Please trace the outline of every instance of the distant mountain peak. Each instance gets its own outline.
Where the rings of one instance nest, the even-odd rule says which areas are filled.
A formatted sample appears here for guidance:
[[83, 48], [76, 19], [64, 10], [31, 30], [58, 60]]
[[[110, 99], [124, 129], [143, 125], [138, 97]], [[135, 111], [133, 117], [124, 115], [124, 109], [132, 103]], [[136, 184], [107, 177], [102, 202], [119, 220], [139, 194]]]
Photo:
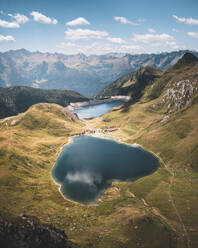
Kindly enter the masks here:
[[195, 62], [198, 62], [198, 58], [194, 55], [191, 53], [188, 52], [184, 54], [178, 61], [173, 68], [178, 68], [184, 66], [186, 66]]
[[18, 49], [14, 51], [13, 49], [13, 52], [21, 53], [22, 54], [26, 54], [24, 55], [28, 54], [32, 53], [31, 52], [23, 48], [19, 49]]
[[15, 50], [10, 50], [4, 53], [12, 56], [18, 55], [16, 56], [20, 55], [24, 55], [27, 56], [31, 54], [31, 52], [23, 48]]

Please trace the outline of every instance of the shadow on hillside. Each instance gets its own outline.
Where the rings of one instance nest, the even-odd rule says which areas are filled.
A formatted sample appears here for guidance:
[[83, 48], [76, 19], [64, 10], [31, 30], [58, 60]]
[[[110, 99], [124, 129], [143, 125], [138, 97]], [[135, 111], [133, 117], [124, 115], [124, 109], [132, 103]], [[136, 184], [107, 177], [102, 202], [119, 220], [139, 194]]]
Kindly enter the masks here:
[[131, 105], [135, 104], [140, 101], [141, 97], [143, 96], [142, 92], [138, 93], [136, 96], [132, 96], [132, 99], [125, 103], [122, 108], [122, 113], [127, 113], [129, 110]]
[[128, 112], [131, 105], [134, 104], [134, 100], [131, 100], [127, 102], [123, 105], [121, 113], [122, 112], [123, 113], [127, 113]]

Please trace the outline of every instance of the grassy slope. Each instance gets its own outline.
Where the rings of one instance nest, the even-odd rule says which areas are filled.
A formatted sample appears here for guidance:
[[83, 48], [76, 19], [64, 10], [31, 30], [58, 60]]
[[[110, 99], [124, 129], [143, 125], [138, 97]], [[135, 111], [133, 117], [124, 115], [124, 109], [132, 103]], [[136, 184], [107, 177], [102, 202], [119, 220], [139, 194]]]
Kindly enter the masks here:
[[[52, 223], [56, 226], [65, 230], [69, 238], [81, 247], [129, 247], [144, 244], [144, 247], [160, 247], [168, 247], [170, 242], [174, 247], [176, 235], [170, 226], [157, 215], [153, 213], [152, 209], [143, 202], [142, 197], [133, 197], [131, 189], [132, 183], [115, 183], [107, 190], [97, 206], [84, 206], [79, 204], [64, 200], [58, 192], [58, 186], [52, 181], [51, 174], [52, 167], [59, 154], [61, 145], [68, 141], [68, 136], [83, 129], [83, 123], [78, 121], [76, 122], [68, 120], [62, 113], [62, 108], [56, 105], [40, 104], [35, 105], [26, 112], [23, 118], [18, 124], [11, 126], [12, 119], [6, 121], [1, 124], [0, 141], [1, 139], [0, 180], [0, 211], [6, 214], [10, 213], [17, 216], [21, 213], [36, 216], [44, 223]], [[159, 171], [155, 173], [158, 177], [166, 178], [166, 172], [162, 176]], [[156, 239], [156, 235], [161, 238]], [[149, 235], [148, 229], [151, 231]]]
[[[27, 212], [32, 215], [44, 218], [44, 217], [53, 212], [54, 214], [53, 206], [56, 202], [56, 198], [62, 199], [57, 192], [57, 188], [51, 179], [51, 169], [60, 151], [60, 147], [68, 140], [68, 136], [74, 132], [78, 132], [82, 125], [80, 121], [75, 120], [75, 116], [71, 116], [75, 121], [69, 120], [72, 118], [65, 116], [65, 110], [61, 107], [57, 105], [39, 104], [32, 107], [23, 115], [23, 119], [16, 125], [12, 126], [10, 124], [12, 120], [1, 123], [0, 131], [1, 137], [0, 149], [1, 155], [0, 159], [1, 195], [1, 210], [7, 212], [11, 212], [17, 215], [21, 212]], [[49, 207], [48, 211], [45, 210]]]
[[138, 143], [157, 154], [161, 159], [161, 167], [157, 172], [150, 176], [142, 178], [129, 185], [127, 189], [135, 194], [139, 199], [144, 198], [155, 214], [160, 214], [165, 221], [179, 234], [178, 247], [196, 247], [198, 244], [198, 224], [197, 207], [198, 177], [197, 173], [198, 149], [197, 145], [198, 133], [198, 103], [195, 101], [194, 105], [190, 108], [183, 111], [177, 115], [172, 117], [167, 122], [161, 122], [163, 119], [163, 114], [148, 112], [148, 104], [137, 104], [130, 107], [124, 114], [122, 110], [110, 112], [100, 119], [98, 123], [94, 120], [97, 127], [117, 127], [121, 128], [112, 135], [119, 137], [123, 141], [131, 144]]
[[[148, 88], [140, 103], [126, 107], [117, 111], [112, 111], [104, 116], [98, 122], [94, 121], [97, 127], [119, 127], [120, 129], [114, 134], [126, 143], [138, 143], [157, 154], [161, 158], [162, 164], [162, 168], [152, 175], [138, 180], [130, 186], [130, 190], [140, 198], [144, 198], [156, 214], [160, 214], [176, 231], [180, 237], [178, 241], [179, 247], [198, 247], [198, 220], [197, 211], [198, 173], [198, 148], [197, 144], [198, 136], [198, 93], [194, 94], [189, 105], [185, 107], [182, 111], [176, 112], [175, 106], [172, 107], [168, 119], [163, 119], [167, 112], [167, 106], [170, 102], [158, 105], [166, 91], [168, 87], [172, 88], [175, 83], [185, 79], [192, 81], [197, 82], [197, 62], [190, 65], [179, 65], [165, 73], [152, 87]], [[155, 100], [147, 100], [155, 93]], [[158, 106], [155, 110], [150, 106]], [[163, 87], [159, 87], [164, 83]]]

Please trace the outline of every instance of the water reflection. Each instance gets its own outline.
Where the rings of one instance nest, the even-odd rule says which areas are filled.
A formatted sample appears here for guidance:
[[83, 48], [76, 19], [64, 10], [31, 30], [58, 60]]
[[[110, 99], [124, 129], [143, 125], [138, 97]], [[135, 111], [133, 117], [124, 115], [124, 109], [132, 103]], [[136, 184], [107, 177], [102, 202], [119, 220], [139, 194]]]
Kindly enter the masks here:
[[93, 202], [97, 199], [113, 180], [128, 181], [132, 181], [136, 179], [152, 173], [158, 168], [158, 159], [152, 154], [144, 150], [140, 147], [134, 147], [116, 142], [111, 140], [98, 138], [89, 136], [73, 137], [73, 142], [66, 146], [58, 159], [53, 171], [53, 176], [56, 181], [61, 184], [61, 191], [69, 199], [87, 204]]

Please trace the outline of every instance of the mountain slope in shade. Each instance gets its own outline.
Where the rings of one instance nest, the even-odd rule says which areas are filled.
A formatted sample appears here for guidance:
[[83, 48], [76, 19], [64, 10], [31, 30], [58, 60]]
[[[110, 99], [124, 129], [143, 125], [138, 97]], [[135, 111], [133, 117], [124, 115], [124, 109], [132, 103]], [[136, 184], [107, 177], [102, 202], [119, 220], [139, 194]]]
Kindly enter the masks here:
[[34, 104], [43, 102], [50, 103], [55, 103], [65, 107], [66, 106], [71, 102], [85, 101], [88, 100], [87, 98], [78, 93], [73, 91], [59, 90], [50, 90], [38, 89], [30, 87], [24, 86], [16, 86], [14, 87], [4, 88], [0, 87], [0, 118], [1, 118], [13, 115], [26, 111], [28, 108]]
[[185, 53], [171, 69], [174, 70], [172, 69], [177, 69], [188, 66], [192, 66], [193, 64], [197, 64], [198, 62], [198, 58], [191, 53]]
[[[12, 50], [4, 53], [0, 53], [0, 86], [5, 87], [20, 85], [31, 86], [36, 88], [73, 90], [79, 92], [84, 95], [89, 96], [95, 95], [111, 82], [126, 74], [137, 70], [141, 67], [149, 66], [157, 68], [161, 70], [165, 70], [174, 65], [177, 61], [186, 51], [179, 51], [167, 53], [153, 54], [142, 54], [138, 55], [124, 54], [119, 54], [93, 55], [87, 56], [83, 54], [69, 55], [54, 53], [55, 54], [36, 52], [30, 52], [24, 49], [12, 51]], [[198, 53], [194, 51], [194, 55], [198, 55]]]
[[158, 78], [162, 75], [162, 71], [156, 69], [148, 66], [146, 66], [134, 72], [128, 74], [118, 79], [109, 85], [96, 95], [96, 98], [101, 98], [110, 96], [121, 95], [127, 95], [132, 97], [132, 99], [137, 100], [142, 95], [142, 91], [146, 88], [145, 87], [153, 83]]
[[64, 231], [56, 228], [54, 226], [46, 225], [42, 224], [36, 217], [30, 217], [24, 214], [17, 218], [13, 218], [12, 221], [9, 220], [4, 217], [0, 216], [0, 242], [2, 248], [12, 248], [25, 247], [29, 248], [31, 247], [38, 248], [42, 247], [55, 248], [71, 248], [70, 243], [69, 245], [68, 239]]

